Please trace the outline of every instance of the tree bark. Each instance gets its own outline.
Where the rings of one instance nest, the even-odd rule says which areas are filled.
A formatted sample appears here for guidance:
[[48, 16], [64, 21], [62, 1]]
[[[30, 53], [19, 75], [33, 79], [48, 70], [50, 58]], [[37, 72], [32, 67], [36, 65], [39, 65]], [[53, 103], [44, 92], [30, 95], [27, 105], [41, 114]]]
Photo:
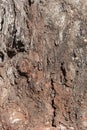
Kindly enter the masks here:
[[87, 130], [87, 0], [0, 0], [0, 130], [64, 130]]

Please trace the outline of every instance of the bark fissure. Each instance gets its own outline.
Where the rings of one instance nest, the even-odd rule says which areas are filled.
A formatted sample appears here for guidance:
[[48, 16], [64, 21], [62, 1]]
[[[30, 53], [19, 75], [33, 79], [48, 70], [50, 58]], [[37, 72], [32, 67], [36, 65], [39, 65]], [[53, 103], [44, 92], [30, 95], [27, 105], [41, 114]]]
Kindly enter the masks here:
[[11, 47], [15, 48], [16, 46], [16, 35], [17, 31], [16, 26], [16, 8], [14, 0], [12, 0], [13, 4], [14, 15], [14, 19], [13, 30], [12, 34], [14, 38], [13, 39], [13, 46]]
[[64, 61], [62, 64], [61, 62], [61, 69], [64, 79], [64, 83], [67, 81], [66, 76], [66, 70], [64, 65]]
[[31, 6], [34, 2], [34, 0], [28, 0], [29, 6]]
[[4, 18], [2, 18], [1, 25], [0, 31], [2, 31], [4, 22]]
[[56, 113], [56, 108], [54, 100], [55, 100], [56, 95], [56, 91], [54, 87], [54, 83], [53, 79], [51, 79], [51, 83], [52, 95], [52, 105], [53, 111], [52, 122], [52, 126], [55, 127], [56, 127], [56, 121], [55, 123]]
[[0, 31], [3, 31], [4, 19], [5, 14], [6, 12], [4, 8], [3, 9], [3, 15], [1, 19], [1, 24], [0, 22], [1, 26], [0, 24], [1, 28], [0, 26]]

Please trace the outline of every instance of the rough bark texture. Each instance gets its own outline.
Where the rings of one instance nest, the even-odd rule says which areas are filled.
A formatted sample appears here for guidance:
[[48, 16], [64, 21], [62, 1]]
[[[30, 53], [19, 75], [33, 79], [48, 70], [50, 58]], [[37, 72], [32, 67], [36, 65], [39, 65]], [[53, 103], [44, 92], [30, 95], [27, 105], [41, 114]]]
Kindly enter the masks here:
[[0, 0], [0, 130], [87, 130], [87, 0]]

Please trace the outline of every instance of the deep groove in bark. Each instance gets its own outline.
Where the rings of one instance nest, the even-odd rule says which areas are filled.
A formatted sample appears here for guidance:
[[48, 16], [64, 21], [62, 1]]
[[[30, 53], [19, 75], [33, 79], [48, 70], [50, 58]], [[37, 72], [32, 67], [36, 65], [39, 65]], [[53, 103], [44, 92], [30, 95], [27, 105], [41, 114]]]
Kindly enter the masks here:
[[28, 0], [29, 6], [31, 6], [34, 2], [34, 0]]
[[55, 119], [56, 115], [56, 109], [54, 101], [56, 94], [56, 93], [53, 82], [54, 82], [52, 78], [51, 80], [51, 83], [52, 95], [53, 93], [52, 98], [53, 98], [52, 101], [53, 114], [52, 119], [52, 127], [56, 127]]
[[64, 65], [64, 62], [62, 62], [61, 65], [61, 69], [64, 79], [63, 83], [65, 86], [67, 81], [66, 74], [66, 69]]
[[1, 23], [1, 27], [0, 31], [2, 31], [4, 22], [4, 18], [3, 17]]
[[14, 21], [13, 30], [12, 34], [14, 38], [13, 39], [13, 46], [11, 47], [15, 48], [16, 44], [16, 33], [17, 31], [15, 23], [16, 25], [15, 20], [16, 22], [16, 8], [14, 0], [12, 0], [13, 4], [14, 16]]

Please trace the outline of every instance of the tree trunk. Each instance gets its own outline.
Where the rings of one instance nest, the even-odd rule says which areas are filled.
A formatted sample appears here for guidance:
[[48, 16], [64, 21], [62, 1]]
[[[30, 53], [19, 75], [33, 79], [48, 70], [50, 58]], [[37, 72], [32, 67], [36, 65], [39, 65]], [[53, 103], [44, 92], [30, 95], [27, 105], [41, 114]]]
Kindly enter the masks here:
[[87, 0], [0, 0], [0, 130], [87, 130]]

